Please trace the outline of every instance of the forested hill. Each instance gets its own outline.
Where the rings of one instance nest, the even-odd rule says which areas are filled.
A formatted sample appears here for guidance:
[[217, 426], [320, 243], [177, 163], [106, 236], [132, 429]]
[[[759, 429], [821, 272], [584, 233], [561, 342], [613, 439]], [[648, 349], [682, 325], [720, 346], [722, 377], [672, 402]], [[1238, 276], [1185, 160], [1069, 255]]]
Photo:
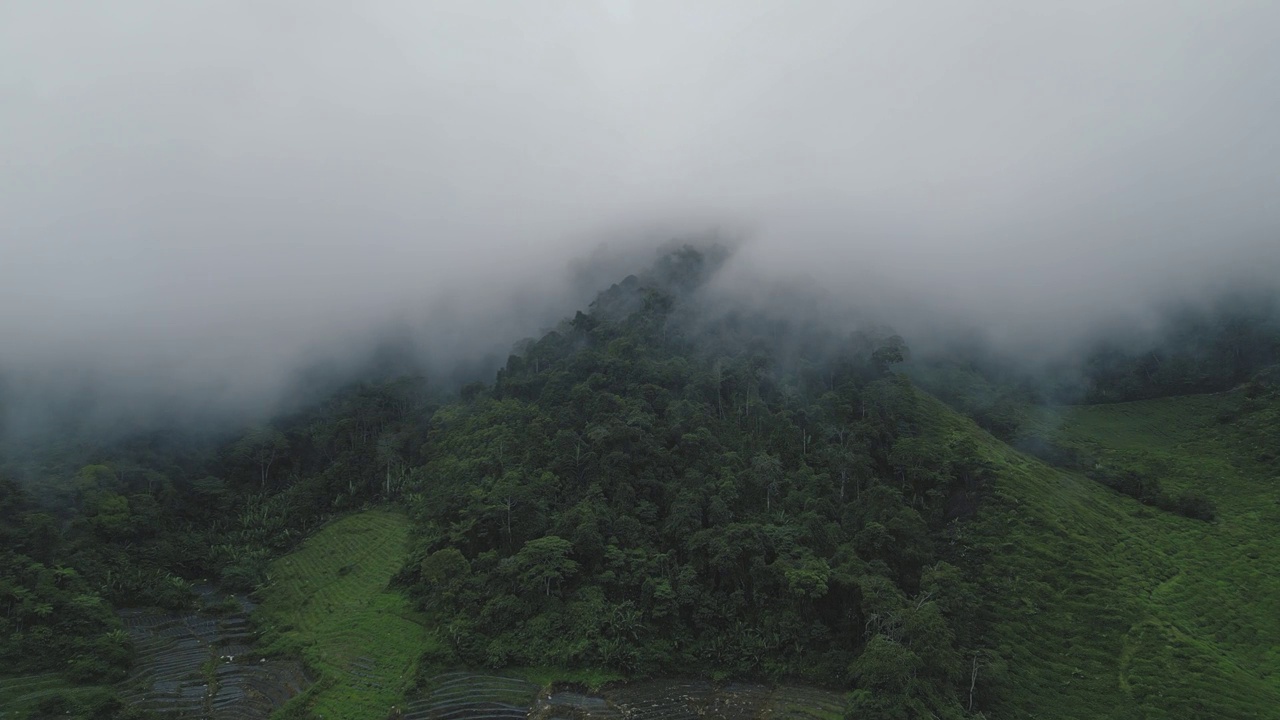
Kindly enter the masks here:
[[[1233, 554], [1244, 536], [1265, 526], [1270, 495], [1253, 479], [1275, 459], [1259, 447], [1280, 416], [1280, 395], [1265, 375], [1238, 391], [1187, 404], [1109, 411], [1055, 407], [1035, 388], [975, 365], [971, 354], [914, 363], [903, 339], [880, 327], [833, 327], [787, 305], [734, 295], [714, 281], [727, 255], [722, 249], [682, 247], [602, 292], [593, 304], [537, 338], [521, 341], [492, 383], [474, 383], [451, 395], [418, 376], [356, 383], [272, 422], [224, 434], [159, 432], [106, 443], [70, 441], [6, 448], [0, 492], [0, 665], [11, 673], [64, 672], [64, 680], [94, 687], [122, 680], [136, 651], [112, 610], [127, 607], [193, 608], [202, 582], [249, 593], [267, 582], [270, 563], [334, 517], [374, 506], [407, 510], [413, 524], [407, 558], [393, 583], [430, 621], [418, 676], [462, 668], [537, 672], [539, 677], [689, 676], [806, 682], [849, 692], [849, 717], [1263, 717], [1275, 689], [1267, 647], [1280, 639], [1258, 604], [1223, 592], [1261, 577]], [[1189, 677], [1231, 688], [1225, 700], [1186, 716], [1173, 712]], [[125, 717], [130, 711], [108, 690], [59, 707], [57, 716]], [[1208, 598], [1240, 619], [1223, 626], [1186, 613]], [[1190, 440], [1160, 429], [1159, 417], [1196, 430], [1195, 458], [1183, 453]], [[1269, 356], [1260, 349], [1231, 373], [1245, 372]], [[1265, 325], [1256, 325], [1259, 348], [1270, 347]], [[1141, 419], [1142, 433], [1128, 431], [1128, 414]], [[996, 410], [974, 398], [1001, 398]]]
[[436, 660], [474, 665], [596, 665], [638, 674], [710, 672], [719, 676], [800, 677], [839, 687], [853, 680], [865, 690], [858, 705], [912, 705], [946, 714], [955, 710], [964, 661], [979, 638], [968, 621], [974, 596], [949, 553], [948, 530], [975, 507], [986, 470], [971, 446], [932, 434], [915, 389], [892, 369], [906, 351], [899, 337], [836, 333], [753, 312], [703, 313], [697, 280], [710, 270], [701, 254], [685, 250], [670, 256], [649, 275], [629, 278], [602, 294], [591, 309], [513, 355], [491, 388], [473, 389], [463, 402], [443, 408], [433, 418], [420, 482], [408, 502], [418, 526], [418, 550], [401, 578], [448, 629], [454, 654]]

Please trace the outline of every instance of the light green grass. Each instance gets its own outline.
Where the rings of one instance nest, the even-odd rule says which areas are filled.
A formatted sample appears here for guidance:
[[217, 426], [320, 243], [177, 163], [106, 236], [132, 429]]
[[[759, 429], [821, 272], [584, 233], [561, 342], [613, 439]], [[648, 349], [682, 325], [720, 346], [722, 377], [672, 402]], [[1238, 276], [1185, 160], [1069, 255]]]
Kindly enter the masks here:
[[1039, 417], [1038, 433], [1087, 452], [1109, 469], [1137, 469], [1159, 478], [1167, 491], [1195, 490], [1209, 496], [1219, 507], [1219, 521], [1208, 524], [1144, 506], [1078, 474], [1058, 471], [1017, 453], [951, 415], [948, 432], [979, 436], [997, 473], [989, 503], [963, 533], [961, 541], [986, 558], [981, 582], [989, 603], [987, 636], [999, 644], [1007, 675], [1000, 693], [1000, 718], [1280, 718], [1280, 498], [1280, 485], [1267, 448], [1280, 442], [1280, 400], [1247, 400], [1240, 392], [1056, 410]]
[[307, 715], [354, 720], [386, 718], [389, 708], [401, 701], [406, 686], [411, 682], [418, 657], [433, 640], [421, 617], [414, 613], [405, 597], [387, 586], [404, 559], [410, 522], [401, 514], [382, 511], [367, 511], [336, 521], [309, 538], [300, 549], [274, 562], [254, 620], [270, 634], [272, 651], [299, 651], [307, 665], [321, 676], [316, 687], [286, 707], [286, 712]]

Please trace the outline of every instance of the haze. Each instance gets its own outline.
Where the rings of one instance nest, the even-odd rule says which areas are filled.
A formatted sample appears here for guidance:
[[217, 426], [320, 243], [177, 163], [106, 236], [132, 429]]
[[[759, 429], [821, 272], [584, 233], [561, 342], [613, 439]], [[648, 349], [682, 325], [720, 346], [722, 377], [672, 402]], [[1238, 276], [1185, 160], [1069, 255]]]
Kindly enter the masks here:
[[302, 364], [356, 361], [389, 332], [402, 327], [437, 365], [500, 350], [581, 302], [600, 268], [665, 234], [719, 227], [746, 239], [735, 276], [805, 277], [851, 305], [873, 307], [895, 322], [938, 308], [1022, 347], [1068, 342], [1094, 324], [1140, 310], [1153, 299], [1253, 277], [1269, 281], [1280, 267], [1277, 111], [1280, 107], [1280, 5], [1267, 2], [666, 2], [168, 2], [56, 3], [16, 0], [0, 7], [0, 366], [14, 395], [75, 394], [97, 387], [106, 416], [158, 405], [196, 409], [270, 406]]

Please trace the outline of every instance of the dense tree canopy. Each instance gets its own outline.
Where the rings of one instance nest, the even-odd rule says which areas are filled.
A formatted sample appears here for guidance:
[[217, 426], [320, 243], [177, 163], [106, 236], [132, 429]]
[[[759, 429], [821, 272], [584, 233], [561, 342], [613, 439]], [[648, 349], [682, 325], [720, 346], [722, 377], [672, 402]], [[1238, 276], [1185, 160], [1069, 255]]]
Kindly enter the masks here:
[[712, 672], [721, 676], [796, 677], [869, 689], [861, 715], [883, 705], [951, 715], [959, 712], [957, 693], [972, 598], [938, 546], [981, 483], [984, 470], [970, 449], [931, 432], [918, 413], [915, 389], [893, 369], [908, 353], [900, 337], [859, 333], [842, 337], [748, 311], [712, 314], [697, 291], [710, 259], [686, 250], [642, 277], [631, 277], [602, 294], [593, 307], [512, 355], [495, 384], [435, 413], [424, 449], [426, 463], [410, 479], [411, 507], [418, 522], [418, 549], [400, 577], [424, 606], [449, 627], [454, 663], [500, 667], [508, 665], [608, 666], [630, 673]]

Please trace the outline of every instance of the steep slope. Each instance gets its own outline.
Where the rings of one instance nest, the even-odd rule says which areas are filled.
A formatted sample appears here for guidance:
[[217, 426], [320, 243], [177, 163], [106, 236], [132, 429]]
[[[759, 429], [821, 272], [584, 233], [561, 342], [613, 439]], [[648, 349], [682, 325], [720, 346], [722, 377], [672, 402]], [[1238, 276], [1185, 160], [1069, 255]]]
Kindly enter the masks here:
[[[983, 445], [999, 476], [976, 520], [965, 527], [958, 540], [975, 562], [984, 592], [984, 637], [998, 656], [987, 669], [978, 663], [979, 689], [984, 672], [995, 682], [993, 704], [1001, 717], [1124, 718], [1280, 718], [1280, 676], [1276, 676], [1280, 630], [1277, 566], [1280, 561], [1280, 489], [1270, 443], [1280, 436], [1280, 403], [1266, 392], [1240, 392], [1048, 411], [1035, 421], [1040, 437], [1088, 457], [1093, 468], [1103, 472], [1131, 471], [1160, 479], [1167, 491], [1198, 490], [1218, 506], [1218, 520], [1210, 524], [1146, 506], [1078, 473], [1053, 469], [987, 437]], [[961, 434], [967, 422], [939, 408], [940, 423]]]

